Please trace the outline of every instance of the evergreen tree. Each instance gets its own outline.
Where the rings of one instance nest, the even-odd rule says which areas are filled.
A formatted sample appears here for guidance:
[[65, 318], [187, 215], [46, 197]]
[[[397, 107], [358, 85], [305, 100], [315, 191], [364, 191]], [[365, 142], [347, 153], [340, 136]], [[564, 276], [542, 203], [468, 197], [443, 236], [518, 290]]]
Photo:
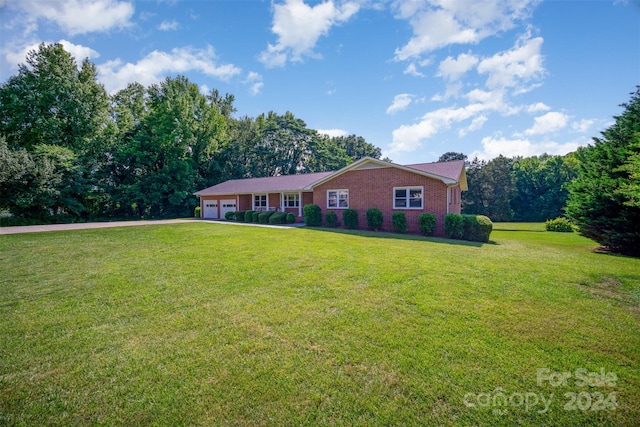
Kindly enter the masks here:
[[640, 154], [640, 86], [631, 95], [631, 102], [621, 105], [625, 109], [622, 115], [615, 117], [615, 123], [602, 133], [602, 138], [594, 138], [594, 144], [579, 149], [576, 155], [579, 161], [579, 175], [569, 187], [570, 191], [567, 214], [578, 225], [581, 234], [617, 252], [636, 256], [640, 255], [640, 193], [638, 161]]

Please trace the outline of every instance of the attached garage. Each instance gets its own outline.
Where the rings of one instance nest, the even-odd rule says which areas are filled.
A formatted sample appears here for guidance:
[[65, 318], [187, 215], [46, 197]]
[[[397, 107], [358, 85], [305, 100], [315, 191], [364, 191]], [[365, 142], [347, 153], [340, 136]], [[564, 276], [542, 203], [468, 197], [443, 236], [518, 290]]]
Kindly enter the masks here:
[[219, 218], [218, 211], [218, 201], [216, 200], [206, 200], [204, 201], [203, 218], [217, 219]]
[[220, 213], [221, 218], [225, 218], [225, 214], [228, 212], [235, 212], [236, 210], [236, 200], [234, 199], [229, 199], [227, 200], [221, 200], [220, 202], [221, 206]]

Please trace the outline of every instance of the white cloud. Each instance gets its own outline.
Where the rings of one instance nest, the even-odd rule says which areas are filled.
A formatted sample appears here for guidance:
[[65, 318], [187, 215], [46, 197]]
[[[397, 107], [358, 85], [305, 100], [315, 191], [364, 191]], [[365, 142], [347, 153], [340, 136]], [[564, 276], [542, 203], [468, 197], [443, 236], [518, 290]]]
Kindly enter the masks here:
[[423, 116], [420, 122], [412, 125], [403, 125], [396, 129], [392, 133], [392, 142], [390, 146], [390, 153], [401, 152], [408, 152], [413, 151], [420, 147], [423, 140], [430, 138], [439, 132], [450, 128], [452, 124], [462, 122], [480, 114], [489, 108], [485, 105], [480, 103], [476, 103], [459, 108], [443, 108], [428, 113]]
[[440, 63], [437, 76], [452, 80], [457, 80], [468, 71], [475, 67], [479, 60], [477, 56], [470, 54], [461, 54], [456, 58], [448, 57]]
[[527, 139], [508, 139], [496, 134], [496, 136], [483, 137], [482, 142], [483, 151], [475, 151], [470, 154], [469, 158], [477, 157], [484, 160], [489, 160], [502, 155], [508, 157], [520, 156], [527, 157], [541, 155], [545, 153], [555, 155], [564, 155], [575, 150], [580, 146], [586, 145], [589, 141], [573, 141], [565, 143], [560, 143], [553, 141], [547, 141], [535, 143]]
[[176, 20], [173, 20], [169, 21], [164, 21], [158, 26], [159, 30], [164, 31], [174, 31], [178, 29], [179, 28], [179, 24]]
[[393, 114], [397, 112], [405, 109], [412, 103], [414, 96], [410, 94], [402, 93], [404, 94], [399, 94], [395, 96], [393, 100], [391, 105], [387, 108], [386, 113], [389, 114]]
[[28, 16], [27, 21], [32, 23], [39, 19], [43, 19], [54, 22], [67, 33], [72, 35], [106, 31], [116, 28], [123, 28], [131, 25], [130, 20], [134, 12], [134, 7], [132, 3], [114, 0], [20, 0], [17, 4]]
[[521, 88], [523, 84], [542, 77], [545, 72], [543, 64], [543, 58], [541, 54], [541, 48], [543, 41], [542, 37], [531, 38], [528, 33], [519, 39], [513, 48], [503, 52], [500, 52], [488, 58], [482, 59], [478, 65], [478, 73], [488, 75], [486, 86], [491, 89], [502, 88]]
[[486, 121], [488, 120], [488, 117], [484, 115], [480, 115], [480, 116], [474, 118], [469, 126], [466, 127], [459, 130], [458, 134], [461, 138], [465, 136], [469, 133], [481, 129]]
[[537, 5], [538, 0], [524, 0], [520, 1], [504, 0], [479, 1], [475, 2], [467, 1], [456, 1], [434, 0], [429, 1], [409, 0], [400, 0], [395, 3], [396, 17], [400, 19], [408, 19], [413, 31], [413, 36], [404, 47], [396, 49], [396, 60], [406, 60], [452, 44], [475, 44], [487, 37], [514, 28], [517, 22], [528, 17], [533, 6]]
[[572, 124], [572, 128], [573, 130], [578, 132], [583, 133], [587, 132], [596, 121], [592, 119], [583, 119], [578, 122], [573, 122]]
[[526, 107], [526, 111], [530, 113], [534, 113], [543, 111], [547, 111], [551, 109], [551, 107], [550, 107], [545, 104], [541, 102], [539, 102], [535, 104], [532, 104]]
[[249, 90], [250, 93], [255, 96], [259, 93], [264, 85], [262, 76], [258, 73], [253, 71], [248, 73], [246, 80], [243, 82], [251, 86]]
[[123, 88], [129, 83], [138, 82], [146, 86], [156, 83], [169, 74], [176, 73], [184, 73], [190, 71], [197, 71], [209, 76], [223, 80], [227, 80], [241, 72], [240, 68], [230, 64], [223, 64], [219, 65], [215, 62], [216, 57], [212, 46], [205, 49], [194, 49], [190, 47], [173, 48], [171, 52], [153, 51], [135, 63], [124, 63], [119, 59], [113, 60], [97, 66], [100, 80], [105, 84], [106, 89], [110, 92], [114, 92]]
[[330, 0], [310, 7], [301, 0], [286, 0], [285, 3], [273, 4], [274, 13], [272, 28], [272, 32], [278, 36], [278, 42], [274, 45], [269, 43], [266, 50], [259, 55], [259, 60], [269, 67], [284, 66], [287, 60], [296, 61], [302, 61], [302, 56], [319, 57], [313, 50], [319, 38], [328, 34], [332, 26], [348, 21], [359, 9], [359, 5], [354, 2], [347, 2], [337, 6]]
[[530, 128], [524, 131], [524, 135], [534, 135], [551, 133], [562, 129], [566, 127], [568, 122], [569, 118], [566, 114], [558, 112], [550, 112], [534, 119], [534, 125]]
[[426, 76], [423, 73], [419, 72], [417, 68], [415, 63], [410, 63], [406, 68], [403, 73], [404, 74], [408, 74], [417, 77], [422, 77]]
[[334, 137], [347, 136], [348, 132], [344, 130], [340, 129], [318, 129], [317, 132], [322, 135], [326, 135], [330, 137]]

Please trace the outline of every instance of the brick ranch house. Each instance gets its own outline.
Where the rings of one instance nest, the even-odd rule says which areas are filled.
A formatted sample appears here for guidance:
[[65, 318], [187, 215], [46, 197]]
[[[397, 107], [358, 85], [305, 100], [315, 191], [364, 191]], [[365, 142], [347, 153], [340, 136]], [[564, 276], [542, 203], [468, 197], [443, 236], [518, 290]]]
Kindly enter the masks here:
[[222, 219], [227, 212], [250, 210], [260, 211], [269, 210], [292, 212], [302, 222], [303, 205], [314, 204], [320, 206], [324, 218], [328, 211], [335, 211], [342, 223], [341, 211], [348, 208], [358, 211], [360, 228], [366, 228], [365, 212], [370, 208], [379, 208], [383, 214], [383, 228], [390, 231], [392, 212], [405, 212], [409, 232], [419, 233], [418, 216], [424, 213], [433, 213], [436, 217], [436, 235], [444, 235], [444, 216], [448, 213], [461, 213], [461, 192], [467, 190], [464, 161], [458, 161], [401, 165], [365, 157], [335, 172], [328, 172], [270, 177], [229, 180], [194, 193], [200, 198], [201, 218]]

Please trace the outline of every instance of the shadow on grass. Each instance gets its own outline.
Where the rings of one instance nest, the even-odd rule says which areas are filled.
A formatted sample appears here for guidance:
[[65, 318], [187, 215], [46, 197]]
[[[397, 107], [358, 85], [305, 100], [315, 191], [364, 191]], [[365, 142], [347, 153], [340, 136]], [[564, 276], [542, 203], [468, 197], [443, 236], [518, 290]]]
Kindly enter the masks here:
[[411, 234], [401, 234], [382, 231], [352, 230], [350, 229], [335, 228], [313, 227], [307, 226], [303, 229], [314, 231], [334, 233], [352, 235], [361, 237], [387, 239], [418, 241], [426, 241], [435, 243], [473, 247], [481, 247], [484, 245], [497, 245], [497, 242], [491, 240], [487, 243], [480, 242], [433, 237]]

